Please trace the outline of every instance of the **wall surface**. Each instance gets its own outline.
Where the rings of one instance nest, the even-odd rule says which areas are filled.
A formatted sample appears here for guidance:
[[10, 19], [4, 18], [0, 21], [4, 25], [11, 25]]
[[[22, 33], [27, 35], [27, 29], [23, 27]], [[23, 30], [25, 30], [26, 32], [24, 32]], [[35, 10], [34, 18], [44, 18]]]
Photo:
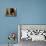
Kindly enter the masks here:
[[[17, 28], [17, 24], [46, 24], [46, 0], [0, 0], [0, 44], [7, 44], [8, 43], [8, 39], [7, 39], [9, 32], [16, 32], [17, 33], [18, 32]], [[4, 13], [4, 9], [7, 8], [8, 8], [11, 7], [17, 8], [17, 16], [15, 17], [6, 17]], [[16, 41], [17, 43], [17, 38]]]

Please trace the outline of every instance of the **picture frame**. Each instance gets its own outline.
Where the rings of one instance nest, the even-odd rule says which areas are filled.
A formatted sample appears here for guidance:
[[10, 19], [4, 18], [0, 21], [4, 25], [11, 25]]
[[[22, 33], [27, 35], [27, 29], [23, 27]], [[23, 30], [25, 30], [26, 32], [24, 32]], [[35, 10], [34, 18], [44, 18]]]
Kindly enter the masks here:
[[8, 16], [16, 16], [16, 8], [6, 8], [6, 12], [5, 15]]

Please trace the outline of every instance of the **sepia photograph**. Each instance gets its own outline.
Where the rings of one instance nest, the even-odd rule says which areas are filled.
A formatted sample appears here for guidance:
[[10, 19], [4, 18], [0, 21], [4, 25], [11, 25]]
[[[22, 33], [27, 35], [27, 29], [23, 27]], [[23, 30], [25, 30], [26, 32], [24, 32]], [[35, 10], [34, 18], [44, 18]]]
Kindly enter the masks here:
[[16, 8], [6, 8], [6, 16], [16, 16]]

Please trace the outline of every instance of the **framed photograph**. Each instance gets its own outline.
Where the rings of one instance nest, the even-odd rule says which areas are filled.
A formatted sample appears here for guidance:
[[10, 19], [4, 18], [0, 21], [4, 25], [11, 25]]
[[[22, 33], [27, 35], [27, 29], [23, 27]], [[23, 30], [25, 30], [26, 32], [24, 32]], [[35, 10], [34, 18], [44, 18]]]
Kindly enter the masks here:
[[6, 16], [16, 16], [16, 8], [6, 8]]

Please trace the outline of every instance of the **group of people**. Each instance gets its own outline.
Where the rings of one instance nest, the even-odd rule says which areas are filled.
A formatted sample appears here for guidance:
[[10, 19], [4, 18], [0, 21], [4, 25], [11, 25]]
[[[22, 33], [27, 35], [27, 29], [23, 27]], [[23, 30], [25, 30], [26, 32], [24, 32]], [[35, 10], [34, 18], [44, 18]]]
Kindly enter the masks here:
[[16, 16], [16, 10], [13, 8], [7, 8], [6, 11], [6, 16]]

